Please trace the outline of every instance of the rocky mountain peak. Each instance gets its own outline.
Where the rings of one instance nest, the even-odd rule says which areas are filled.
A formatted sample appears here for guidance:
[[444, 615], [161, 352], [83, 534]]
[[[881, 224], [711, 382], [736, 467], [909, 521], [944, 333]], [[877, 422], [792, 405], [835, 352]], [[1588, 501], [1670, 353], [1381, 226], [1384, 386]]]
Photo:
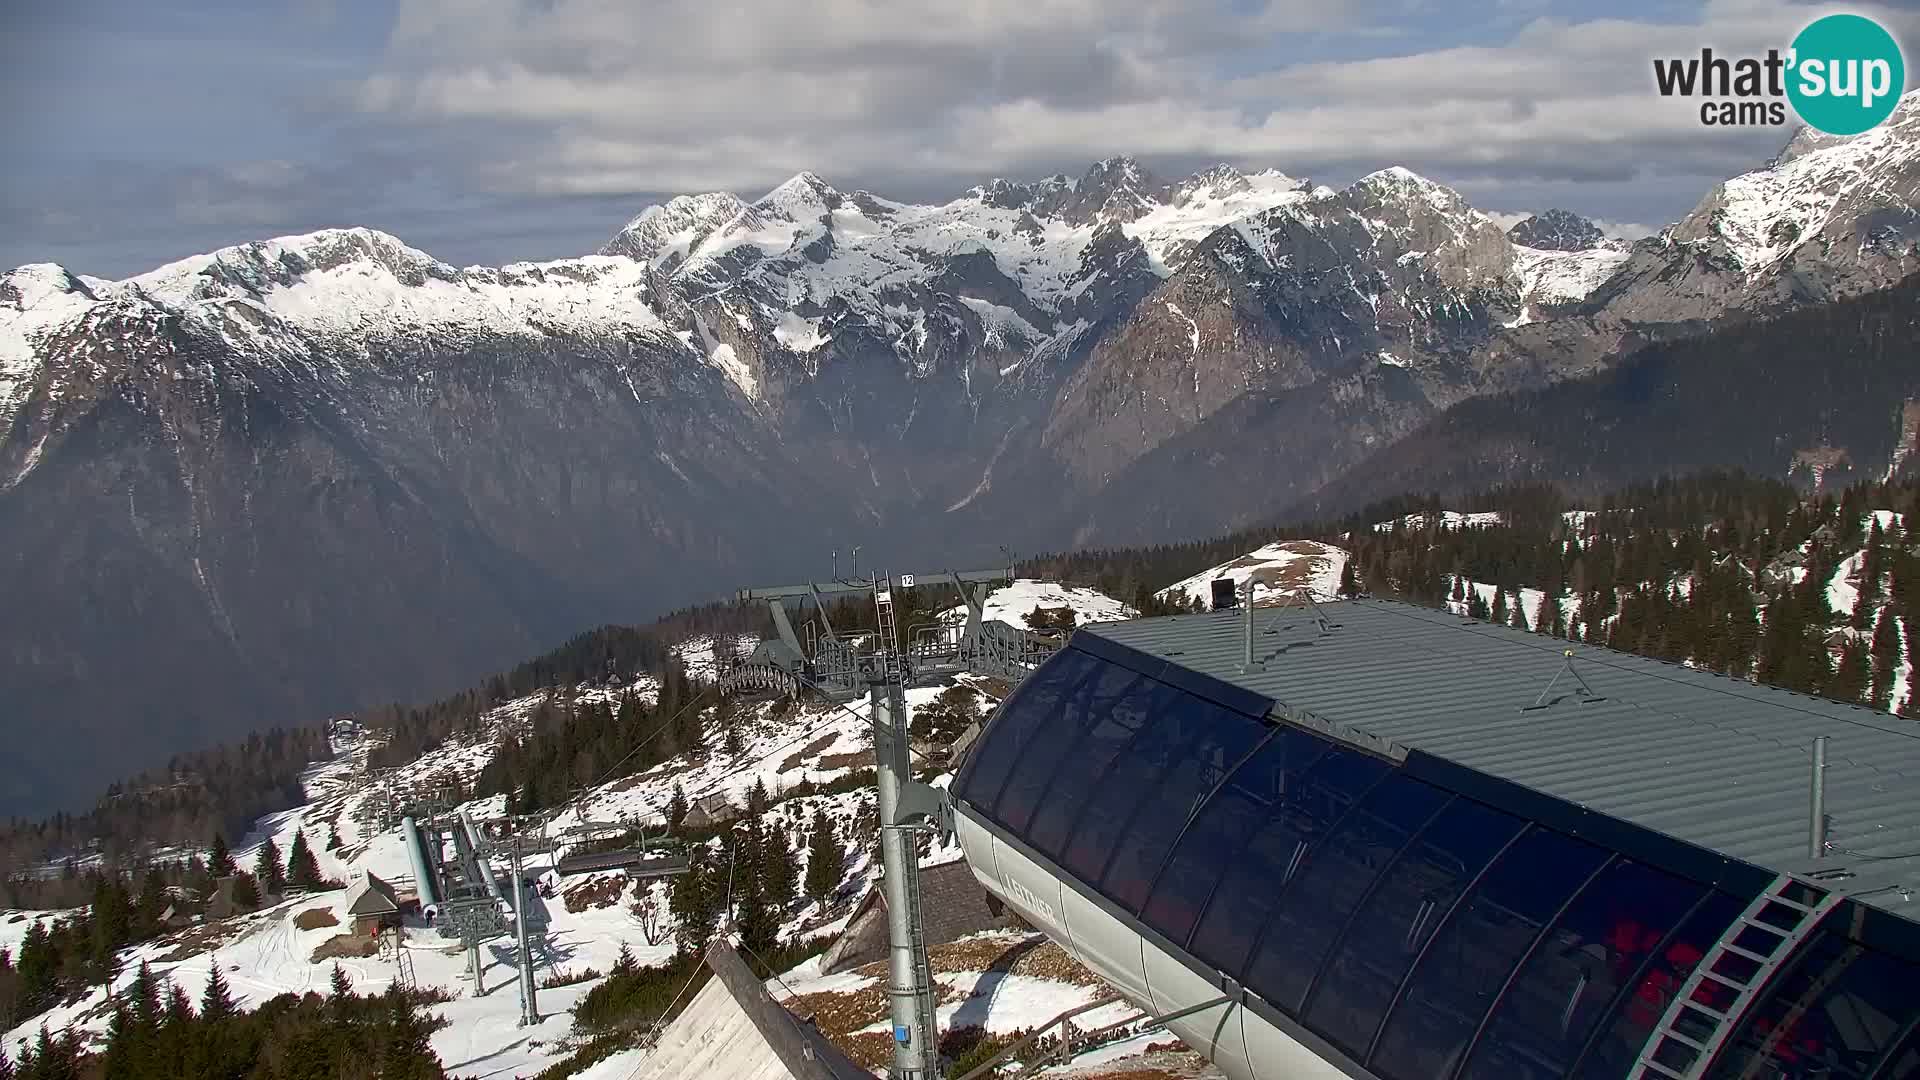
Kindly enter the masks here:
[[1508, 229], [1508, 235], [1516, 244], [1543, 250], [1568, 251], [1583, 251], [1601, 246], [1607, 238], [1592, 221], [1570, 211], [1554, 208], [1532, 215]]
[[1027, 182], [996, 178], [985, 184], [968, 189], [963, 198], [973, 199], [990, 208], [1006, 210], [1021, 210], [1043, 217], [1056, 215], [1075, 189], [1077, 182], [1063, 174], [1055, 174], [1037, 181]]
[[601, 254], [623, 256], [658, 265], [678, 261], [709, 235], [746, 210], [746, 204], [731, 192], [676, 196], [663, 205], [651, 205], [636, 216], [599, 250]]
[[9, 308], [17, 312], [23, 312], [56, 298], [75, 294], [89, 300], [98, 299], [87, 285], [64, 267], [53, 263], [25, 264], [0, 274], [0, 308]]
[[1062, 208], [1063, 215], [1076, 225], [1101, 221], [1133, 222], [1165, 203], [1168, 189], [1133, 158], [1123, 155], [1103, 160], [1093, 165], [1082, 178]]
[[165, 304], [247, 297], [257, 298], [271, 289], [290, 286], [308, 275], [360, 264], [387, 273], [401, 285], [418, 286], [430, 279], [457, 280], [460, 271], [386, 233], [363, 227], [324, 230], [237, 245], [163, 266], [128, 282], [139, 294]]
[[810, 171], [802, 171], [779, 185], [754, 204], [756, 208], [776, 210], [796, 220], [817, 215], [842, 205], [845, 197], [822, 177]]
[[1814, 151], [1825, 149], [1882, 132], [1906, 132], [1909, 138], [1916, 134], [1913, 121], [1920, 118], [1920, 88], [1904, 94], [1887, 120], [1871, 131], [1854, 136], [1831, 135], [1807, 125], [1802, 125], [1767, 165], [1769, 169], [1777, 168]]

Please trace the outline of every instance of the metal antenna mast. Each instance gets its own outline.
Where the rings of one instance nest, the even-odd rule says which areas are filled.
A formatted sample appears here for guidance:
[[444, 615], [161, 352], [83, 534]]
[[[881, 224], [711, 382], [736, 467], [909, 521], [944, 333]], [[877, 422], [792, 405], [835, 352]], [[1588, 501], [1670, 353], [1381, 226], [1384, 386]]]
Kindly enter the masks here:
[[[867, 694], [874, 731], [885, 898], [889, 930], [889, 996], [894, 1042], [892, 1080], [937, 1080], [940, 1076], [937, 1023], [921, 902], [917, 842], [920, 828], [951, 828], [944, 793], [912, 778], [908, 754], [908, 715], [903, 691], [910, 685], [967, 672], [993, 675], [1016, 683], [1059, 646], [1055, 641], [999, 621], [983, 619], [983, 586], [1013, 581], [1010, 567], [1003, 570], [890, 576], [885, 573], [790, 586], [741, 590], [741, 602], [765, 601], [777, 634], [720, 679], [721, 690], [794, 690], [805, 685], [838, 702]], [[956, 587], [968, 612], [963, 623], [910, 627], [904, 643], [897, 625], [896, 588], [913, 588], [918, 582]], [[870, 592], [878, 625], [869, 650], [835, 631], [826, 615], [826, 596]], [[789, 619], [784, 601], [811, 598], [819, 609], [823, 631], [804, 648]]]

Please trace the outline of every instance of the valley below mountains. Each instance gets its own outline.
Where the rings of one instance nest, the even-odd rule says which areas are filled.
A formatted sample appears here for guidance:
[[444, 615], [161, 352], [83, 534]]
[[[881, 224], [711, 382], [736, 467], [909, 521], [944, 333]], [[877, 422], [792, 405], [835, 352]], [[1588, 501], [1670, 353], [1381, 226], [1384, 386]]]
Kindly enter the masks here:
[[[1169, 181], [1125, 157], [1035, 182], [991, 180], [940, 206], [898, 202], [802, 173], [752, 202], [724, 193], [682, 196], [639, 213], [597, 253], [555, 262], [457, 269], [386, 234], [357, 227], [244, 244], [113, 282], [38, 263], [0, 274], [0, 731], [15, 751], [0, 769], [0, 814], [54, 810], [175, 752], [252, 730], [446, 691], [589, 627], [726, 595], [738, 586], [828, 571], [830, 553], [908, 570], [1003, 564], [1006, 554], [1196, 537], [1354, 498], [1518, 479], [1613, 485], [1675, 469], [1734, 464], [1817, 483], [1913, 470], [1920, 387], [1909, 276], [1920, 267], [1920, 92], [1880, 128], [1849, 140], [1795, 140], [1772, 162], [1720, 185], [1662, 233], [1628, 245], [1561, 211], [1505, 229], [1450, 188], [1394, 166], [1337, 189], [1279, 173], [1217, 168]], [[1580, 419], [1633, 449], [1629, 459], [1583, 439]], [[1823, 339], [1855, 342], [1825, 380]], [[1781, 336], [1757, 322], [1802, 319]]]

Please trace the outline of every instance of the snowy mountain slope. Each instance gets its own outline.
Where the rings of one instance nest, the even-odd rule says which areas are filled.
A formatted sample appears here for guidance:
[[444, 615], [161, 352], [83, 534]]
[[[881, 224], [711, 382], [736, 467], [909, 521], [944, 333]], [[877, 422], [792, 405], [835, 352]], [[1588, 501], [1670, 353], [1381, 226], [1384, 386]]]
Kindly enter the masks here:
[[[1149, 293], [1068, 378], [1042, 438], [1079, 485], [1103, 484], [1163, 445], [1198, 429], [1239, 399], [1305, 391], [1379, 407], [1396, 398], [1441, 404], [1484, 377], [1466, 357], [1518, 311], [1521, 283], [1514, 270], [1517, 250], [1493, 220], [1470, 206], [1458, 193], [1399, 167], [1367, 175], [1341, 191], [1322, 189], [1212, 233], [1174, 275]], [[1221, 425], [1204, 447], [1219, 452], [1237, 425]], [[1370, 373], [1384, 363], [1399, 371], [1374, 378]], [[1337, 441], [1353, 437], [1337, 429], [1326, 433]]]
[[1730, 179], [1707, 194], [1694, 210], [1657, 236], [1640, 242], [1607, 290], [1601, 311], [1615, 318], [1642, 323], [1705, 317], [1730, 308], [1765, 310], [1783, 303], [1825, 300], [1887, 285], [1920, 267], [1920, 89], [1906, 94], [1886, 122], [1864, 134], [1848, 138], [1798, 136], [1768, 167]]
[[1223, 578], [1234, 582], [1237, 594], [1243, 597], [1248, 579], [1253, 581], [1253, 602], [1256, 607], [1283, 604], [1303, 591], [1319, 602], [1337, 599], [1341, 576], [1350, 555], [1343, 549], [1313, 540], [1291, 540], [1269, 544], [1192, 576], [1156, 593], [1157, 599], [1210, 608], [1212, 581]]
[[1631, 255], [1627, 250], [1601, 247], [1572, 250], [1552, 250], [1515, 246], [1514, 272], [1518, 278], [1522, 307], [1520, 315], [1509, 326], [1521, 325], [1537, 317], [1534, 313], [1540, 309], [1576, 303], [1590, 295], [1612, 276]]
[[[849, 855], [841, 884], [825, 907], [801, 899], [783, 914], [782, 937], [830, 934], [842, 928], [879, 873], [868, 836], [877, 798], [871, 789], [796, 797], [792, 790], [803, 781], [822, 785], [870, 766], [872, 745], [864, 700], [844, 707], [815, 702], [776, 716], [767, 702], [748, 705], [734, 714], [739, 751], [729, 752], [715, 713], [707, 712], [709, 750], [588, 789], [553, 817], [548, 828], [555, 833], [588, 821], [658, 821], [677, 789], [691, 799], [721, 794], [739, 808], [757, 783], [770, 794], [763, 826], [786, 830], [802, 861], [807, 856], [803, 832], [817, 810], [824, 810], [846, 837]], [[281, 993], [325, 990], [334, 960], [314, 958], [314, 951], [346, 928], [345, 891], [309, 895], [217, 924], [195, 927], [125, 951], [113, 989], [122, 991], [143, 963], [197, 995], [213, 965], [219, 964], [241, 1006], [254, 1007]], [[455, 999], [433, 1009], [451, 1022], [432, 1042], [452, 1077], [510, 1076], [538, 1070], [569, 1051], [570, 1009], [599, 979], [538, 993], [545, 1021], [532, 1031], [516, 1027], [519, 1009], [508, 941], [483, 946], [485, 995], [475, 996], [459, 946], [410, 923], [403, 942], [420, 984], [446, 989]], [[398, 828], [369, 831], [368, 804], [383, 797], [362, 767], [378, 733], [337, 743], [338, 755], [308, 771], [306, 803], [265, 818], [233, 854], [246, 867], [269, 836], [284, 854], [296, 829], [304, 830], [324, 873], [345, 881], [370, 872], [406, 890], [412, 871]], [[539, 856], [528, 869], [556, 887], [554, 897], [536, 901], [549, 921], [560, 970], [608, 972], [624, 944], [640, 964], [663, 962], [673, 953], [671, 915], [653, 929], [667, 940], [650, 946], [630, 904], [650, 896], [665, 912], [665, 883], [613, 890], [614, 902], [578, 902], [603, 875], [561, 880], [548, 875], [549, 857]], [[417, 791], [448, 779], [470, 786], [504, 739], [514, 738], [534, 711], [555, 701], [612, 702], [629, 693], [649, 699], [658, 683], [645, 675], [634, 682], [543, 691], [500, 704], [482, 714], [471, 730], [394, 771], [387, 779], [398, 792]], [[999, 1031], [1032, 1024], [1034, 1009], [1089, 1000], [1098, 991], [1089, 976], [1067, 982], [1022, 975], [996, 990], [974, 978], [987, 992], [941, 1013]], [[102, 1034], [108, 1019], [103, 990], [0, 1033], [10, 1052], [46, 1026]], [[1064, 597], [1090, 619], [1127, 613], [1123, 605], [1093, 591], [1027, 580], [1003, 604]], [[384, 954], [339, 961], [358, 989], [377, 993], [397, 976], [396, 958]], [[70, 912], [0, 913], [0, 947], [17, 942], [31, 923]], [[809, 993], [832, 988], [809, 963], [785, 980]], [[713, 640], [695, 636], [675, 649], [690, 661], [713, 656]], [[460, 807], [482, 819], [502, 812], [502, 796], [469, 800]], [[935, 841], [922, 857], [927, 866], [960, 858], [958, 845]], [[944, 691], [930, 688], [907, 691], [908, 709], [923, 707]], [[337, 828], [344, 845], [337, 851], [324, 850], [326, 836]], [[293, 920], [301, 915], [318, 926], [301, 930]]]
[[[1693, 331], [1722, 315], [1869, 288], [1913, 261], [1895, 250], [1912, 208], [1912, 98], [1893, 125], [1868, 137], [1804, 146], [1775, 168], [1730, 182], [1689, 221], [1629, 252], [1524, 248], [1452, 189], [1394, 167], [1338, 190], [1222, 166], [1167, 182], [1126, 157], [1100, 162], [1078, 178], [991, 181], [939, 206], [895, 201], [803, 173], [752, 201], [724, 193], [678, 197], [638, 214], [599, 254], [541, 264], [456, 268], [371, 229], [341, 229], [236, 246], [113, 283], [36, 265], [0, 275], [0, 527], [26, 556], [0, 572], [0, 657], [56, 657], [15, 678], [31, 687], [22, 715], [79, 714], [153, 740], [138, 761], [33, 760], [19, 810], [54, 806], [69, 775], [83, 793], [177, 744], [254, 728], [265, 717], [347, 709], [460, 684], [542, 640], [725, 592], [743, 571], [789, 573], [803, 559], [859, 539], [958, 563], [1003, 544], [1029, 550], [1193, 536], [1270, 518], [1458, 401], [1593, 373], [1645, 338]], [[1722, 214], [1721, 231], [1691, 239], [1726, 202], [1791, 206], [1796, 229], [1828, 222], [1785, 254], [1760, 254], [1761, 212]], [[113, 636], [178, 644], [178, 657], [129, 656]], [[152, 703], [178, 686], [178, 708], [159, 717]], [[70, 599], [108, 597], [95, 614]]]
[[[1068, 608], [1074, 613], [1077, 625], [1138, 617], [1137, 610], [1094, 589], [1023, 578], [991, 591], [983, 606], [983, 619], [1004, 621], [1023, 629], [1033, 629], [1026, 617], [1036, 608]], [[965, 607], [956, 607], [941, 614], [944, 621], [961, 622], [967, 617]]]

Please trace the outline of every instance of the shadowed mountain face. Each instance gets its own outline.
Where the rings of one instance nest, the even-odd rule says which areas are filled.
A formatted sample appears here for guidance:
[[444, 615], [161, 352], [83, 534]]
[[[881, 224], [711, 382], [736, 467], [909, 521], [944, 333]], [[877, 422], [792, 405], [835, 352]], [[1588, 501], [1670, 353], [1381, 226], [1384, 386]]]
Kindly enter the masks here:
[[752, 203], [725, 193], [678, 198], [639, 214], [597, 254], [548, 264], [454, 268], [377, 231], [337, 230], [228, 248], [113, 283], [38, 264], [0, 275], [0, 687], [0, 736], [19, 749], [0, 769], [0, 813], [47, 809], [96, 790], [108, 778], [236, 733], [449, 689], [592, 624], [635, 619], [765, 578], [826, 571], [829, 552], [863, 544], [863, 563], [920, 569], [999, 562], [1000, 552], [1193, 536], [1271, 517], [1458, 403], [1594, 374], [1639, 343], [1695, 334], [1727, 317], [1856, 294], [1914, 269], [1915, 109], [1911, 100], [1891, 124], [1857, 139], [1803, 146], [1764, 171], [1729, 181], [1665, 234], [1633, 246], [1578, 244], [1576, 222], [1544, 220], [1522, 245], [1450, 189], [1394, 167], [1335, 191], [1282, 175], [1219, 168], [1167, 181], [1123, 157], [1076, 178], [989, 182], [940, 207], [899, 203], [802, 174]]

